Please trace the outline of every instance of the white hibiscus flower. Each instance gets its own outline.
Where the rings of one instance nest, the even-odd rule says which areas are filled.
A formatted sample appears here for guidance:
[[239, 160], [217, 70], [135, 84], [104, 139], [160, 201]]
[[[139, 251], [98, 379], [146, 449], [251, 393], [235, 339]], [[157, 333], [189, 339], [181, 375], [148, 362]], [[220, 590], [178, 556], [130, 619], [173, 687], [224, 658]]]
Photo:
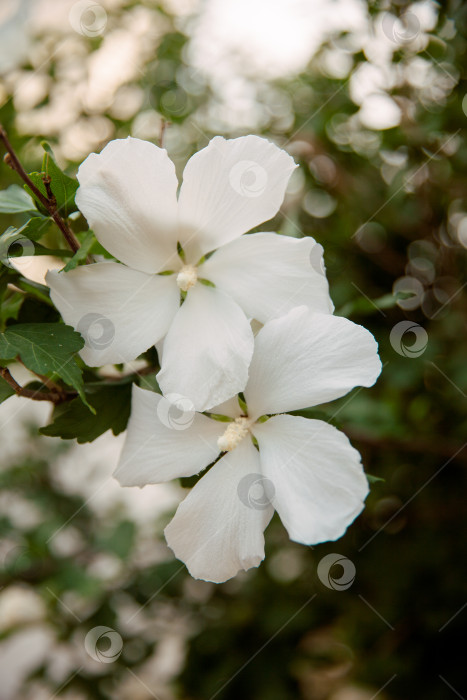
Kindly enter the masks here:
[[362, 509], [368, 490], [368, 484], [357, 452], [343, 433], [324, 421], [288, 415], [284, 412], [315, 406], [342, 396], [356, 386], [372, 386], [381, 370], [376, 341], [366, 329], [344, 318], [312, 312], [304, 306], [293, 309], [285, 316], [266, 323], [256, 336], [254, 353], [244, 394], [247, 407], [242, 409], [237, 399], [231, 399], [214, 410], [230, 417], [228, 425], [198, 412], [170, 418], [171, 404], [160, 395], [134, 387], [132, 410], [125, 444], [115, 476], [123, 486], [139, 486], [197, 474], [215, 460], [221, 452], [226, 452], [197, 483], [179, 507], [165, 533], [168, 544], [194, 577], [217, 582], [225, 581], [242, 569], [258, 566], [264, 557], [264, 530], [276, 509], [292, 540], [309, 545], [339, 538]]
[[[249, 136], [228, 140], [218, 136], [187, 162], [178, 199], [176, 171], [166, 151], [148, 142], [133, 138], [111, 141], [99, 155], [91, 154], [79, 168], [76, 202], [101, 244], [122, 263], [106, 262], [79, 267], [67, 273], [48, 272], [47, 279], [53, 300], [66, 322], [82, 333], [87, 343], [80, 355], [91, 366], [130, 361], [165, 337], [163, 358], [158, 380], [164, 393], [178, 392], [192, 399], [197, 410], [204, 410], [231, 397], [245, 386], [254, 343], [249, 317], [264, 323], [303, 303], [322, 313], [333, 313], [326, 278], [320, 270], [323, 249], [310, 238], [294, 239], [271, 233], [241, 235], [277, 214], [290, 176], [296, 166], [290, 155], [261, 137]], [[180, 292], [187, 294], [180, 306]], [[208, 260], [203, 256], [215, 250]]]

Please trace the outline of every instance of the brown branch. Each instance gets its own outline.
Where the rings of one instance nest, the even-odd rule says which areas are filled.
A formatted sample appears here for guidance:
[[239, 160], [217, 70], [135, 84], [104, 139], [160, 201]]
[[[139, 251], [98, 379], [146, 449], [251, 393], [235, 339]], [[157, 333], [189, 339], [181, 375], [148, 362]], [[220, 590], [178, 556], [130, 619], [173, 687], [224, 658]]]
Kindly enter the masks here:
[[49, 401], [55, 404], [58, 404], [77, 396], [77, 392], [65, 392], [60, 388], [58, 392], [55, 388], [53, 388], [46, 392], [37, 390], [27, 389], [18, 384], [11, 374], [8, 368], [0, 367], [0, 375], [13, 389], [18, 396], [28, 398], [39, 401]]
[[45, 196], [36, 186], [32, 181], [21, 164], [12, 146], [2, 125], [0, 123], [0, 138], [3, 142], [7, 153], [4, 159], [7, 164], [14, 170], [15, 170], [31, 191], [48, 212], [61, 231], [71, 249], [75, 252], [81, 247], [75, 235], [69, 226], [59, 213], [57, 208], [55, 199], [47, 189], [49, 196]]
[[46, 376], [29, 369], [24, 363], [18, 355], [16, 360], [24, 366], [27, 370], [31, 372], [52, 392], [58, 396], [62, 396], [62, 400], [66, 400], [67, 396], [67, 392], [55, 382], [53, 380]]
[[44, 174], [42, 178], [46, 191], [47, 197], [50, 203], [56, 208], [56, 199], [51, 189], [51, 180], [50, 176]]

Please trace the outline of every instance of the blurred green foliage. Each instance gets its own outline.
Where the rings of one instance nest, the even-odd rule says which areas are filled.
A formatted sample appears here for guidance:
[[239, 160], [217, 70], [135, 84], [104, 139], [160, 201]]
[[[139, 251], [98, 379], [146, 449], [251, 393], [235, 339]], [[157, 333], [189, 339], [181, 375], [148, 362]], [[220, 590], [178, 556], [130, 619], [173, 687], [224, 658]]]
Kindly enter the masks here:
[[[374, 484], [364, 512], [341, 541], [308, 548], [290, 542], [276, 517], [266, 531], [267, 555], [261, 567], [220, 586], [191, 581], [184, 567], [164, 550], [162, 530], [170, 515], [151, 524], [151, 537], [166, 554], [150, 564], [138, 553], [145, 536], [119, 509], [105, 520], [81, 497], [67, 493], [54, 478], [55, 465], [71, 445], [30, 434], [30, 458], [4, 461], [1, 480], [6, 497], [20, 498], [40, 513], [40, 525], [20, 526], [7, 514], [0, 521], [7, 548], [1, 586], [33, 585], [46, 604], [46, 617], [59, 645], [82, 649], [87, 631], [101, 624], [116, 630], [123, 640], [122, 653], [115, 662], [90, 668], [77, 660], [58, 683], [47, 661], [32, 672], [30, 683], [42, 683], [59, 697], [117, 698], [152, 696], [132, 674], [142, 679], [172, 633], [182, 638], [182, 662], [167, 680], [148, 688], [157, 697], [197, 700], [251, 698], [258, 700], [369, 700], [373, 698], [440, 700], [467, 692], [462, 658], [467, 587], [465, 508], [466, 454], [462, 449], [466, 428], [465, 298], [467, 197], [465, 122], [467, 14], [462, 2], [439, 4], [437, 25], [419, 50], [404, 44], [392, 55], [392, 64], [407, 77], [414, 56], [424, 60], [438, 79], [449, 78], [446, 89], [430, 97], [405, 78], [389, 90], [403, 114], [399, 126], [378, 131], [361, 126], [349, 88], [349, 75], [337, 79], [322, 68], [325, 51], [342, 51], [351, 56], [353, 74], [370, 59], [361, 51], [351, 51], [345, 34], [326, 43], [303, 72], [291, 78], [256, 82], [257, 101], [270, 116], [256, 131], [286, 146], [300, 165], [300, 180], [283, 213], [260, 228], [290, 235], [311, 235], [323, 245], [331, 292], [337, 311], [370, 328], [378, 341], [384, 370], [377, 385], [321, 408], [326, 418], [345, 431], [362, 454], [366, 471], [385, 480]], [[166, 9], [158, 8], [165, 23], [157, 51], [138, 82], [148, 100], [141, 106], [170, 121], [165, 133], [177, 129], [182, 161], [215, 134], [206, 115], [217, 97], [207, 78], [190, 78], [187, 50], [189, 35]], [[126, 420], [127, 379], [111, 388], [111, 400], [86, 369], [86, 397], [99, 413], [96, 420], [77, 398], [56, 408], [53, 424], [42, 432], [72, 438], [77, 424], [86, 441], [109, 429], [120, 433]], [[57, 315], [47, 302], [47, 289], [27, 282], [11, 268], [3, 268], [2, 330], [15, 323], [57, 323]], [[356, 581], [343, 591], [327, 587], [316, 574], [319, 561], [333, 551], [349, 558], [356, 568]], [[12, 101], [5, 101], [0, 119], [29, 170], [37, 169], [40, 138], [19, 133]], [[82, 543], [71, 555], [54, 549], [55, 533], [71, 522]], [[105, 576], [91, 565], [101, 554], [121, 563], [115, 575]], [[102, 109], [118, 137], [132, 131], [132, 117], [116, 117]], [[1, 214], [2, 230], [21, 227], [29, 217], [19, 206], [18, 214]], [[58, 231], [48, 223], [42, 244], [53, 251], [65, 248]], [[19, 182], [5, 166], [0, 172], [2, 190]], [[82, 239], [84, 220], [70, 220], [74, 232]], [[399, 1], [384, 5], [397, 16], [405, 9]], [[409, 320], [413, 331], [394, 331], [396, 325]], [[12, 392], [1, 382], [0, 399], [8, 399]], [[89, 52], [100, 45], [101, 38], [89, 39]], [[376, 17], [379, 5], [369, 2], [369, 13]], [[69, 161], [64, 169], [71, 174], [78, 163]], [[20, 698], [32, 697], [25, 682]], [[56, 136], [44, 133], [54, 148]], [[55, 62], [47, 68], [53, 80]], [[5, 629], [2, 642], [13, 632]]]

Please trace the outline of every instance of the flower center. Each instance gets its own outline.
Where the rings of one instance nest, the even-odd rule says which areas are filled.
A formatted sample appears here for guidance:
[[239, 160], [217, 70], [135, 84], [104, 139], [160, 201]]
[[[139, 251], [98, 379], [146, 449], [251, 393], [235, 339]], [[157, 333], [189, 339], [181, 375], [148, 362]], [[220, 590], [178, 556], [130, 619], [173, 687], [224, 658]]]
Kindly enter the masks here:
[[197, 268], [192, 265], [188, 264], [183, 266], [178, 273], [176, 280], [178, 286], [182, 291], [186, 292], [195, 285], [198, 279], [197, 272]]
[[239, 417], [228, 425], [223, 435], [218, 438], [217, 445], [222, 452], [227, 451], [232, 451], [248, 433], [251, 422], [247, 417]]

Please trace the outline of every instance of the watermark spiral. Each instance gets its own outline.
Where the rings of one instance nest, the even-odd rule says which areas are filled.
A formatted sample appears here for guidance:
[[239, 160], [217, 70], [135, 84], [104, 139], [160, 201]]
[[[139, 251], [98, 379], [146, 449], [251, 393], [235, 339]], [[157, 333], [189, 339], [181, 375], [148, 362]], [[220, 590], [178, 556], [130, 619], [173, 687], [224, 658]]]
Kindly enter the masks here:
[[243, 477], [238, 484], [237, 491], [240, 501], [246, 506], [251, 509], [258, 510], [266, 510], [271, 505], [275, 495], [275, 490], [273, 482], [269, 479], [260, 474], [253, 473]]
[[268, 180], [268, 176], [266, 170], [255, 161], [247, 160], [242, 160], [235, 164], [231, 169], [229, 175], [229, 182], [234, 191], [244, 197], [253, 198], [261, 196], [264, 192], [266, 188]]
[[189, 398], [179, 394], [171, 393], [161, 398], [157, 407], [157, 414], [161, 423], [168, 428], [176, 430], [185, 430], [191, 426], [195, 418], [196, 411], [193, 403]]
[[122, 652], [123, 646], [123, 640], [119, 633], [111, 628], [104, 626], [98, 626], [91, 629], [86, 635], [84, 643], [86, 651], [91, 658], [100, 663], [112, 663], [116, 661]]
[[[408, 358], [416, 358], [422, 355], [425, 351], [428, 344], [428, 335], [425, 329], [418, 324], [412, 321], [404, 320], [396, 324], [391, 330], [389, 339], [392, 347], [399, 355]], [[409, 341], [411, 336], [412, 342]]]
[[115, 337], [115, 327], [112, 321], [104, 315], [97, 313], [89, 313], [81, 318], [77, 326], [77, 330], [83, 337], [87, 346], [96, 350], [101, 350], [105, 349], [111, 345]]
[[389, 13], [385, 13], [382, 19], [382, 31], [389, 40], [399, 45], [409, 43], [415, 40], [421, 32], [421, 26], [418, 17], [412, 12], [406, 11], [399, 18]]
[[[322, 558], [318, 564], [317, 569], [317, 575], [323, 585], [332, 590], [339, 591], [346, 590], [352, 586], [356, 576], [356, 568], [354, 564], [351, 560], [340, 554], [336, 553], [330, 553]], [[339, 567], [343, 570], [339, 573]]]
[[78, 33], [91, 38], [99, 36], [104, 33], [107, 23], [107, 14], [104, 8], [93, 0], [78, 0], [78, 2], [74, 3], [69, 13], [69, 21], [72, 28]]

